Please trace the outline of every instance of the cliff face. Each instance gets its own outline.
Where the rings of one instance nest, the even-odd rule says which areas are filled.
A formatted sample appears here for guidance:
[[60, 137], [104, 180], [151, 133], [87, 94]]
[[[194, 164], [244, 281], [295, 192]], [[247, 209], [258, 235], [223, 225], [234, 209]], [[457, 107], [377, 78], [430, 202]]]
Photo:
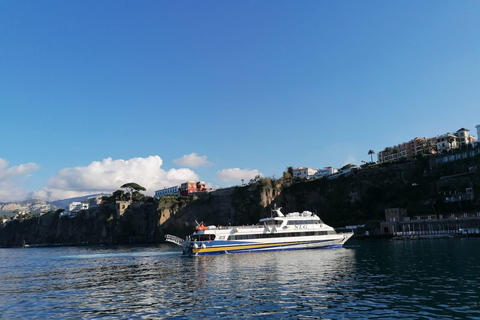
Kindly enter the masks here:
[[[157, 202], [135, 203], [121, 216], [117, 217], [114, 210], [105, 207], [99, 212], [80, 213], [76, 218], [61, 217], [57, 214], [45, 214], [39, 217], [0, 224], [0, 246], [19, 246], [23, 244], [101, 244], [150, 243], [163, 242], [166, 232], [182, 237], [192, 232], [196, 221], [211, 225], [243, 225], [256, 223], [261, 218], [269, 216], [272, 206], [282, 207], [283, 213], [308, 210], [315, 212], [327, 223], [335, 227], [351, 224], [364, 223], [370, 220], [384, 220], [384, 208], [405, 207], [411, 215], [469, 212], [480, 212], [480, 170], [476, 169], [480, 161], [480, 156], [461, 163], [430, 168], [428, 163], [420, 161], [361, 170], [333, 180], [324, 179], [295, 183], [263, 178], [256, 184], [219, 190], [196, 198], [184, 197], [164, 197]], [[464, 194], [466, 189], [473, 190], [468, 200], [445, 202], [446, 194]]]
[[17, 220], [9, 222], [0, 226], [0, 246], [8, 247], [15, 246], [21, 246], [24, 244], [36, 245], [47, 244], [84, 244], [93, 243], [91, 244], [106, 242], [106, 235], [105, 220], [103, 216], [91, 217], [85, 214], [80, 214], [75, 218], [59, 217], [58, 213], [45, 214], [38, 217], [22, 220]]
[[52, 244], [66, 244], [70, 245], [87, 244], [117, 244], [162, 242], [166, 233], [184, 236], [191, 233], [196, 225], [195, 221], [203, 221], [210, 225], [247, 224], [256, 223], [262, 217], [266, 216], [269, 211], [267, 207], [278, 191], [273, 188], [270, 179], [266, 180], [257, 184], [220, 190], [197, 198], [183, 197], [164, 197], [159, 202], [135, 203], [121, 216], [117, 217], [114, 210], [105, 206], [100, 212], [83, 212], [73, 218], [67, 217], [61, 217], [57, 214], [47, 214], [29, 219], [12, 221], [5, 224], [0, 224], [0, 246], [8, 247], [12, 246]]
[[269, 206], [271, 202], [275, 197], [275, 191], [271, 187], [271, 181], [267, 179], [256, 184], [251, 185], [220, 190], [206, 195], [192, 201], [180, 203], [174, 198], [161, 198], [159, 208], [160, 215], [159, 224], [163, 233], [169, 233], [184, 236], [191, 233], [197, 222], [203, 222], [209, 225], [242, 225], [256, 223], [261, 218], [269, 214]]

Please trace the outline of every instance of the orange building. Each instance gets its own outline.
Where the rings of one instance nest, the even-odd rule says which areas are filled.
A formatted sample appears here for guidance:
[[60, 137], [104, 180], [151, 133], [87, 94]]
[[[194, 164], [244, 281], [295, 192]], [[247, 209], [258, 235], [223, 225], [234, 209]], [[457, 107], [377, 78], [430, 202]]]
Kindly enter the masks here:
[[209, 191], [207, 190], [205, 182], [201, 181], [195, 182], [197, 181], [189, 181], [182, 183], [180, 186], [180, 195], [183, 196], [187, 196], [194, 192], [196, 192]]

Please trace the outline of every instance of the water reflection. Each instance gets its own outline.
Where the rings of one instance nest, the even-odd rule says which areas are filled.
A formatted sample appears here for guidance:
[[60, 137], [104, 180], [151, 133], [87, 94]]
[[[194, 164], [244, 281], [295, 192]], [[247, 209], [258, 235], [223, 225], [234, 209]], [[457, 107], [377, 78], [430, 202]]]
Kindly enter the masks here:
[[7, 319], [63, 318], [68, 319], [103, 317], [107, 319], [162, 318], [194, 319], [201, 318], [316, 318], [339, 319], [349, 318], [446, 319], [479, 317], [480, 290], [478, 286], [480, 270], [479, 258], [472, 254], [480, 242], [471, 239], [466, 242], [451, 240], [396, 242], [362, 242], [339, 250], [312, 250], [195, 257], [183, 257], [178, 249], [170, 246], [111, 248], [62, 248], [0, 249], [0, 301], [0, 314]]
[[[313, 303], [348, 288], [350, 279], [345, 279], [345, 275], [351, 273], [351, 269], [355, 267], [355, 250], [344, 249], [340, 250], [311, 250], [291, 252], [278, 252], [196, 257], [193, 261], [195, 273], [194, 280], [195, 289], [192, 294], [197, 298], [195, 308], [188, 311], [191, 315], [207, 313], [211, 316], [219, 313], [231, 317], [240, 317], [260, 315], [264, 316], [271, 315], [286, 317], [290, 316], [295, 317], [300, 312], [306, 316], [310, 313], [312, 317], [318, 314], [317, 306]], [[213, 306], [211, 312], [204, 306]], [[190, 285], [193, 278], [186, 279]], [[332, 288], [332, 292], [327, 291]]]

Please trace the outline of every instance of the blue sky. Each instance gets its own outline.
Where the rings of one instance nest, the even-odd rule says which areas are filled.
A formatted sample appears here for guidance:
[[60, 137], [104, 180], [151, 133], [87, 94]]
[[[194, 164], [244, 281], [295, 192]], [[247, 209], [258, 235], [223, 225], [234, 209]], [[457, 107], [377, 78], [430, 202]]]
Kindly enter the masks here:
[[211, 1], [0, 1], [0, 104], [2, 112], [0, 130], [0, 202], [35, 197], [57, 199], [95, 192], [117, 190], [122, 183], [134, 181], [145, 186], [149, 192], [176, 184], [186, 179], [200, 179], [215, 187], [235, 185], [258, 174], [279, 177], [288, 166], [337, 167], [369, 159], [368, 150], [380, 151], [387, 147], [420, 136], [434, 136], [468, 127], [476, 137], [475, 125], [480, 124], [480, 1]]

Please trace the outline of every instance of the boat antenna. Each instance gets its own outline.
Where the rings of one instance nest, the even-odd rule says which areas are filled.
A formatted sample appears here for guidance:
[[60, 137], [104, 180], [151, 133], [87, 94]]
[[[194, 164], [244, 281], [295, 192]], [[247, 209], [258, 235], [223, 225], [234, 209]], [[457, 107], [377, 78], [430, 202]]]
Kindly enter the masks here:
[[274, 204], [274, 208], [273, 208], [271, 213], [271, 217], [273, 217], [273, 212], [277, 213], [276, 214], [276, 216], [281, 217], [285, 216], [281, 213], [280, 209], [281, 211], [281, 207], [277, 208], [276, 204]]
[[280, 206], [278, 209], [276, 203], [274, 203], [273, 208], [271, 211], [271, 218], [275, 217], [274, 216], [274, 211], [276, 215], [277, 216], [281, 216], [281, 214], [279, 214], [279, 210], [282, 208]]

